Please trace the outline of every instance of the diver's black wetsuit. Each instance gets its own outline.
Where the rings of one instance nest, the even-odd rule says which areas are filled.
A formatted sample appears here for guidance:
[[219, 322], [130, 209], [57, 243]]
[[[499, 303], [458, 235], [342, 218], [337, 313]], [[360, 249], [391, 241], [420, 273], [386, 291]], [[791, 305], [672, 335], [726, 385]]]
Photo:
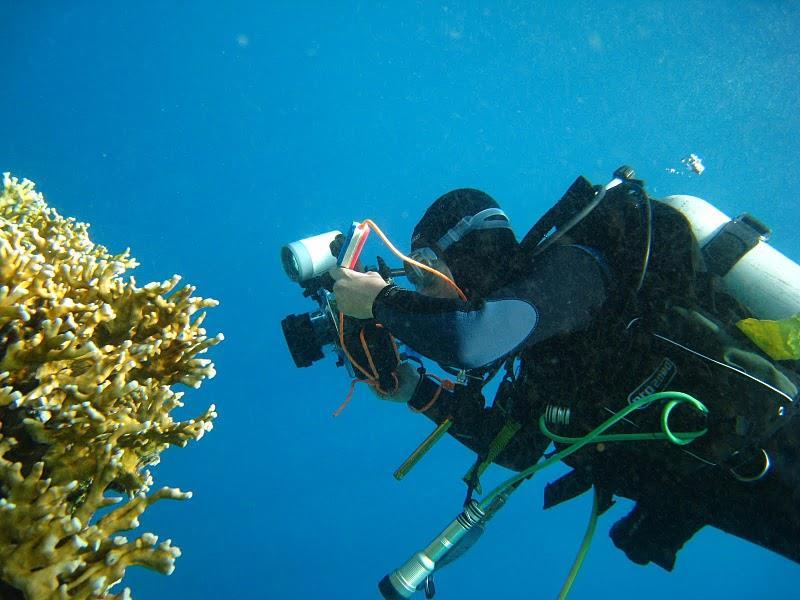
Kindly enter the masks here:
[[[424, 409], [425, 415], [437, 422], [453, 418], [450, 434], [479, 454], [484, 452], [506, 422], [506, 413], [498, 408], [511, 404], [511, 399], [499, 394], [496, 408], [488, 408], [481, 392], [482, 374], [506, 358], [557, 336], [563, 336], [586, 328], [600, 309], [607, 297], [608, 269], [602, 257], [594, 249], [577, 245], [557, 246], [532, 265], [527, 277], [476, 303], [429, 297], [394, 286], [385, 287], [373, 304], [374, 317], [412, 349], [446, 367], [479, 371], [467, 386], [457, 386], [453, 392], [442, 390], [435, 404]], [[522, 398], [514, 410], [524, 427], [497, 460], [499, 464], [520, 471], [536, 462], [550, 443], [536, 428], [530, 398]], [[409, 403], [412, 409], [419, 410], [426, 407], [438, 388], [436, 381], [426, 377], [422, 379]]]
[[525, 279], [497, 292], [484, 301], [474, 303], [429, 297], [394, 286], [386, 287], [376, 299], [373, 308], [376, 319], [388, 327], [396, 337], [421, 354], [445, 366], [469, 370], [483, 368], [506, 356], [559, 334], [571, 333], [585, 328], [606, 298], [606, 267], [601, 256], [587, 246], [565, 245], [556, 248], [534, 263]]
[[[374, 317], [409, 347], [445, 366], [483, 374], [513, 355], [522, 359], [516, 384], [501, 388], [492, 407], [485, 407], [480, 377], [450, 392], [443, 389], [431, 404], [440, 384], [424, 376], [408, 404], [437, 423], [452, 418], [451, 434], [482, 457], [509, 419], [522, 426], [494, 462], [519, 471], [537, 462], [550, 443], [538, 430], [538, 418], [548, 404], [571, 408], [574, 418], [566, 435], [583, 435], [645, 391], [678, 390], [695, 395], [711, 409], [708, 423], [697, 423], [694, 415], [683, 414], [673, 424], [679, 432], [708, 427], [709, 433], [692, 444], [689, 451], [664, 442], [623, 443], [584, 448], [566, 461], [575, 470], [548, 488], [544, 504], [551, 506], [596, 486], [604, 494], [607, 507], [613, 493], [637, 501], [635, 509], [612, 528], [612, 539], [636, 563], [652, 562], [672, 570], [678, 549], [706, 523], [800, 561], [800, 484], [797, 473], [800, 417], [796, 417], [797, 379], [787, 378], [770, 365], [765, 372], [784, 383], [764, 386], [728, 357], [729, 350], [747, 344], [747, 340], [720, 337], [720, 328], [699, 309], [694, 289], [696, 246], [685, 219], [662, 205], [654, 208], [654, 243], [647, 280], [631, 310], [627, 301], [638, 257], [612, 235], [604, 243], [554, 245], [535, 259], [523, 276], [476, 303], [430, 298], [390, 285], [373, 302]], [[766, 476], [755, 482], [737, 481], [728, 470], [760, 455], [759, 448], [769, 451], [774, 464]], [[659, 430], [657, 410], [642, 412], [617, 426], [630, 433]], [[766, 438], [753, 433], [776, 426], [775, 408], [780, 404], [788, 410], [776, 434]], [[743, 353], [761, 360], [751, 346]], [[614, 257], [609, 248], [623, 248]], [[620, 237], [629, 236], [621, 225]]]

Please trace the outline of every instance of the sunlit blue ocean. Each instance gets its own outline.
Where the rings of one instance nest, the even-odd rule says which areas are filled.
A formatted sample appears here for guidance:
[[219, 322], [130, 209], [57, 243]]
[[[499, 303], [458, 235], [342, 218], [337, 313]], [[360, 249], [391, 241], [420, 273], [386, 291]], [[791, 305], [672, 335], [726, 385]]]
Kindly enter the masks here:
[[[748, 210], [772, 226], [774, 247], [800, 260], [800, 152], [800, 5], [792, 1], [572, 2], [207, 2], [12, 2], [1, 4], [0, 168], [33, 180], [58, 212], [90, 223], [93, 240], [116, 252], [129, 247], [142, 264], [134, 273], [139, 285], [180, 273], [201, 295], [221, 300], [205, 320], [209, 333], [225, 332], [226, 341], [208, 354], [217, 364], [218, 378], [185, 395], [187, 416], [216, 403], [220, 416], [212, 433], [184, 449], [167, 451], [154, 472], [156, 484], [191, 489], [195, 497], [186, 503], [161, 503], [143, 515], [142, 529], [170, 539], [184, 551], [171, 577], [131, 568], [125, 580], [138, 600], [214, 598], [261, 599], [376, 599], [378, 581], [426, 543], [459, 512], [464, 493], [462, 477], [475, 457], [449, 438], [442, 442], [400, 483], [391, 474], [433, 427], [426, 419], [359, 389], [340, 418], [331, 417], [348, 392], [349, 379], [331, 358], [298, 370], [287, 353], [279, 323], [284, 316], [314, 308], [280, 269], [280, 245], [367, 218], [376, 220], [401, 249], [407, 249], [412, 228], [431, 200], [454, 187], [480, 187], [501, 202], [520, 237], [580, 174], [602, 184], [620, 164], [631, 164], [655, 197], [682, 192], [704, 197], [732, 216]], [[702, 530], [680, 554], [674, 573], [632, 564], [607, 538], [608, 528], [632, 506], [622, 499], [603, 518], [570, 598], [706, 598], [749, 599], [798, 597], [799, 565], [713, 529]], [[591, 507], [590, 494], [545, 512], [541, 509], [543, 484], [563, 472], [557, 469], [526, 483], [490, 525], [480, 544], [437, 576], [438, 599], [555, 599], [581, 540]], [[699, 177], [680, 161], [694, 152], [707, 168]], [[372, 239], [364, 256], [389, 253]], [[489, 478], [499, 482], [506, 473], [498, 469]]]

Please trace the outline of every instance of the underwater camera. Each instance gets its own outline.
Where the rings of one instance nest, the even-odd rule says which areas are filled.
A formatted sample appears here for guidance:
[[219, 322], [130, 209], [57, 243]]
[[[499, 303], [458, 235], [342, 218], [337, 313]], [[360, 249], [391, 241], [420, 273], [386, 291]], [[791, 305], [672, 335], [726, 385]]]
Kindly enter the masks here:
[[334, 281], [327, 271], [338, 265], [361, 271], [377, 271], [387, 280], [403, 271], [392, 269], [378, 256], [378, 267], [364, 267], [358, 260], [369, 230], [355, 222], [347, 236], [336, 230], [299, 240], [286, 245], [281, 250], [281, 260], [287, 276], [303, 288], [303, 296], [316, 301], [317, 309], [311, 312], [287, 315], [281, 322], [283, 333], [292, 358], [298, 368], [308, 367], [325, 356], [324, 348], [329, 347], [337, 357], [337, 365], [346, 367], [351, 376], [361, 379], [375, 379], [382, 389], [390, 391], [396, 384], [393, 375], [399, 362], [396, 346], [390, 334], [372, 319], [363, 320], [339, 314], [333, 287]]

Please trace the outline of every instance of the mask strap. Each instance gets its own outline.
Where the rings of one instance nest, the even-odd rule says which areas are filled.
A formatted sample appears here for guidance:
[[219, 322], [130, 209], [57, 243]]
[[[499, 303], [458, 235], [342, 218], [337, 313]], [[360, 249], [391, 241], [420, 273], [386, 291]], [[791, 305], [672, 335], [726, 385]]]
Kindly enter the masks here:
[[[511, 229], [507, 216], [500, 208], [488, 208], [472, 216], [467, 216], [463, 218], [452, 228], [437, 242], [437, 246], [443, 251], [447, 249], [450, 245], [459, 241], [468, 233], [472, 231], [489, 229], [502, 228]], [[498, 216], [504, 217], [502, 219], [491, 219]]]

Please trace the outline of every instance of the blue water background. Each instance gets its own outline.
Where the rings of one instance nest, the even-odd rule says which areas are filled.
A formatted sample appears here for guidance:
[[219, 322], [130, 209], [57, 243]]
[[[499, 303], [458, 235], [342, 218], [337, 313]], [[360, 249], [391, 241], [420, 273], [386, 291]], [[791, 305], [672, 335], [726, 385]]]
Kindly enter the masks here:
[[[156, 483], [194, 490], [191, 502], [157, 504], [142, 517], [142, 529], [170, 538], [185, 551], [170, 578], [132, 568], [125, 580], [139, 600], [170, 598], [375, 598], [377, 580], [430, 540], [458, 512], [464, 491], [460, 479], [474, 457], [448, 438], [400, 484], [390, 474], [431, 428], [428, 421], [360, 389], [341, 418], [330, 417], [347, 392], [348, 378], [327, 359], [310, 369], [296, 370], [281, 339], [280, 318], [313, 308], [282, 272], [277, 255], [283, 243], [370, 217], [405, 249], [416, 220], [432, 200], [452, 187], [479, 187], [499, 199], [521, 236], [580, 173], [601, 183], [623, 162], [634, 166], [654, 196], [688, 192], [708, 199], [730, 215], [749, 210], [772, 225], [774, 246], [796, 259], [800, 257], [798, 180], [800, 15], [797, 2], [209, 2], [3, 2], [0, 168], [34, 180], [54, 208], [91, 224], [92, 238], [116, 252], [129, 246], [142, 265], [133, 273], [140, 284], [179, 273], [203, 295], [221, 300], [206, 321], [210, 335], [223, 331], [227, 341], [210, 352], [220, 375], [198, 391], [188, 390], [186, 416], [216, 402], [220, 415], [213, 433], [184, 449], [167, 451], [154, 473]], [[607, 529], [631, 507], [622, 499], [603, 519], [571, 598], [795, 598], [799, 566], [719, 531], [704, 530], [680, 553], [675, 573], [634, 565], [608, 541]], [[438, 576], [439, 598], [554, 599], [580, 542], [592, 502], [588, 495], [544, 513], [541, 487], [559, 471], [524, 485], [474, 549]], [[691, 151], [701, 156], [708, 170], [698, 178], [679, 162]], [[365, 255], [388, 254], [371, 241]]]

